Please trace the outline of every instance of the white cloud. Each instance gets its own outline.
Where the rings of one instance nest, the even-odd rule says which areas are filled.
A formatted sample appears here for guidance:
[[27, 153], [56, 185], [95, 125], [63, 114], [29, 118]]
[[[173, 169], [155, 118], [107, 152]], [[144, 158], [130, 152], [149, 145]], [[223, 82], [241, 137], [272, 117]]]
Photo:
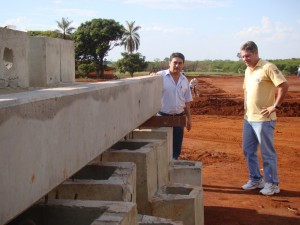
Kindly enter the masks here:
[[231, 3], [231, 0], [124, 0], [123, 2], [126, 4], [137, 4], [142, 5], [146, 7], [152, 8], [169, 9], [192, 9], [197, 8], [218, 7], [222, 7], [226, 6]]
[[282, 24], [278, 23], [274, 23], [267, 17], [262, 17], [261, 22], [261, 24], [257, 26], [253, 26], [246, 28], [245, 28], [236, 34], [238, 38], [243, 38], [247, 37], [247, 39], [256, 38], [260, 38], [267, 39], [271, 41], [277, 41], [282, 40], [289, 37], [293, 29], [285, 26]]
[[11, 19], [4, 21], [5, 22], [1, 25], [4, 27], [7, 26], [11, 26], [15, 27], [16, 30], [25, 31], [27, 31], [27, 29], [29, 25], [30, 23], [31, 25], [31, 20], [25, 17], [19, 17]]

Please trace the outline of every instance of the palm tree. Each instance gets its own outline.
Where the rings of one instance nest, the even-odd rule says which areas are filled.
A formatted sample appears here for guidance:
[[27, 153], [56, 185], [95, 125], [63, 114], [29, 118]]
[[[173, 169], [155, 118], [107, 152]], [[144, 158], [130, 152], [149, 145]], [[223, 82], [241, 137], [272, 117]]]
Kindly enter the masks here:
[[[58, 26], [62, 31], [63, 35], [63, 39], [66, 39], [66, 34], [71, 35], [73, 30], [75, 29], [74, 27], [70, 27], [71, 23], [73, 23], [73, 21], [68, 21], [68, 18], [62, 18], [61, 22], [57, 21], [56, 21]], [[56, 30], [57, 32], [61, 32], [60, 30]]]
[[138, 26], [135, 26], [135, 21], [130, 23], [127, 20], [126, 23], [127, 26], [126, 26], [124, 34], [122, 40], [122, 45], [124, 45], [125, 50], [126, 50], [130, 53], [131, 53], [138, 50], [140, 43], [140, 37], [138, 33], [136, 32], [142, 27]]

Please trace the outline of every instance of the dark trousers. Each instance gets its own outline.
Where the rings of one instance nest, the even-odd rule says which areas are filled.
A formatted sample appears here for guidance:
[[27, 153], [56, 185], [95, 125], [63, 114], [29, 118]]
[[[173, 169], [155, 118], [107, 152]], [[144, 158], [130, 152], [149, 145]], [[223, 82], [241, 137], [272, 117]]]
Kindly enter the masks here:
[[183, 139], [184, 131], [184, 127], [173, 127], [173, 159], [175, 159], [177, 160], [181, 152], [182, 143]]

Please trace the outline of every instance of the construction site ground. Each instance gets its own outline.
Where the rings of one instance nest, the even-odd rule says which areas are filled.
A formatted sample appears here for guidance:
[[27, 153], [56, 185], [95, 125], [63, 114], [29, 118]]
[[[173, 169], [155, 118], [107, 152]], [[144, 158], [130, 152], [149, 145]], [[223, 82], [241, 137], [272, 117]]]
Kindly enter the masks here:
[[[264, 196], [260, 194], [258, 189], [248, 191], [242, 190], [241, 186], [247, 182], [249, 178], [247, 169], [242, 150], [243, 104], [243, 77], [225, 76], [217, 76], [211, 77], [197, 76], [199, 83], [197, 89], [199, 96], [195, 97], [191, 107], [193, 124], [190, 132], [185, 131], [182, 151], [180, 159], [198, 161], [202, 162], [202, 176], [204, 203], [205, 225], [300, 225], [300, 219], [300, 95], [300, 78], [288, 75], [287, 79], [290, 85], [289, 91], [283, 104], [283, 109], [277, 113], [278, 118], [275, 133], [275, 146], [278, 158], [278, 173], [280, 181], [280, 193], [272, 196]], [[259, 152], [260, 165], [262, 165], [260, 153]]]

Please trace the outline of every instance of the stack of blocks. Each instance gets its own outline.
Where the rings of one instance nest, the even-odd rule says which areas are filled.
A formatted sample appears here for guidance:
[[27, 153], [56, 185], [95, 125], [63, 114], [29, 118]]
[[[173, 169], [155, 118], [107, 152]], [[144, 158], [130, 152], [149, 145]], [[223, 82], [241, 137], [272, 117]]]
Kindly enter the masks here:
[[[49, 193], [45, 198], [15, 219], [8, 225], [14, 225], [24, 221], [35, 221], [27, 224], [42, 224], [44, 220], [50, 220], [49, 225], [66, 222], [62, 224], [95, 224], [100, 225], [105, 224], [122, 225], [145, 225], [149, 224], [166, 225], [204, 225], [203, 199], [200, 162], [177, 160], [171, 160], [172, 128], [161, 128], [151, 130], [136, 130], [132, 132], [132, 138], [127, 140], [121, 140]], [[54, 213], [63, 215], [53, 217]], [[78, 213], [81, 207], [83, 212]], [[80, 219], [76, 217], [81, 215]]]

